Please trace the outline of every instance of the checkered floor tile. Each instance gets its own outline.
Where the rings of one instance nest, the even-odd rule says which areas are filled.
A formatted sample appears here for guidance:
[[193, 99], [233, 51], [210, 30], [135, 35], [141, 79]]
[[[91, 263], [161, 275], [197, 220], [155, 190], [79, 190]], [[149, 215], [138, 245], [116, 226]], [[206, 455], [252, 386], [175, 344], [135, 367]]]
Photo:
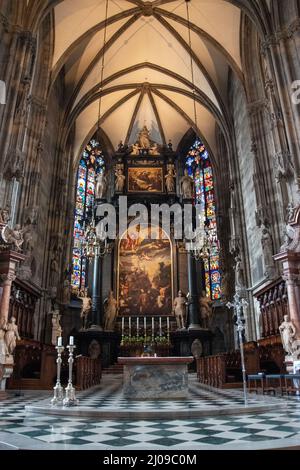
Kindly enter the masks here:
[[[274, 411], [259, 414], [227, 415], [191, 419], [139, 420], [99, 420], [77, 417], [37, 415], [26, 413], [25, 406], [31, 404], [38, 403], [43, 399], [49, 400], [49, 392], [27, 392], [22, 396], [16, 396], [12, 391], [9, 397], [0, 403], [0, 442], [21, 449], [108, 449], [129, 449], [194, 449], [233, 448], [237, 449], [250, 448], [263, 448], [272, 444], [276, 446], [292, 440], [294, 445], [300, 445], [300, 401], [298, 397], [288, 398], [258, 397], [254, 395], [250, 398], [251, 403], [274, 400]], [[175, 409], [199, 407], [199, 401], [203, 407], [211, 406], [224, 407], [234, 404], [239, 405], [243, 404], [243, 396], [240, 390], [221, 391], [204, 389], [194, 383], [191, 397], [188, 401], [168, 402], [129, 402], [120, 395], [120, 380], [114, 377], [109, 379], [99, 389], [79, 394], [80, 405], [92, 407], [110, 407], [118, 406], [124, 409], [129, 406], [147, 409], [155, 406], [162, 408], [172, 405]], [[286, 402], [287, 406], [285, 411], [276, 411], [276, 404]]]

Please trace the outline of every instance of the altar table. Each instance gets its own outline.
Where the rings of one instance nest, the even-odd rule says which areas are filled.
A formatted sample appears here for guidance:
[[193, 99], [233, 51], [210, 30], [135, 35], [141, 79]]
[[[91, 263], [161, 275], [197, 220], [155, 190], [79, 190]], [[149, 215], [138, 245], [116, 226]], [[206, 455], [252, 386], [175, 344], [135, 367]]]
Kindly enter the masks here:
[[125, 398], [132, 399], [169, 399], [173, 398], [177, 399], [188, 398], [188, 364], [193, 363], [194, 357], [120, 357], [117, 362], [124, 366], [123, 379], [123, 393]]

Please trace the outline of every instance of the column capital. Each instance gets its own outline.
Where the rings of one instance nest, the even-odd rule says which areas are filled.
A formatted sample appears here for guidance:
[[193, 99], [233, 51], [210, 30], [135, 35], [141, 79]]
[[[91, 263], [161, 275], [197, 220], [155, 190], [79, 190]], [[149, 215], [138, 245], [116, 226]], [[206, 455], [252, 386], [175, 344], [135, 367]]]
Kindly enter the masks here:
[[16, 276], [17, 277], [14, 273], [10, 272], [6, 273], [4, 273], [0, 274], [0, 282], [3, 283], [11, 283], [16, 280]]
[[283, 280], [288, 284], [291, 285], [298, 284], [300, 281], [300, 274], [292, 273], [284, 273], [282, 276]]

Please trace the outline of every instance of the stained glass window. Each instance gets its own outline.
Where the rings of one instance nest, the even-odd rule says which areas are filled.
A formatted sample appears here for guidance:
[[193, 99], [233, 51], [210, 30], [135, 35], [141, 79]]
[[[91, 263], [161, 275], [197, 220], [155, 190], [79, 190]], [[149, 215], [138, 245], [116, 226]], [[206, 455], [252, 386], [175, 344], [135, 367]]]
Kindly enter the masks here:
[[214, 300], [221, 299], [221, 279], [219, 259], [219, 246], [217, 234], [216, 210], [213, 175], [213, 171], [210, 159], [209, 154], [204, 145], [198, 138], [189, 151], [186, 160], [186, 165], [188, 169], [189, 175], [193, 177], [195, 182], [196, 196], [196, 203], [200, 205], [203, 217], [207, 221], [209, 236], [214, 242], [208, 254], [204, 258], [205, 279], [206, 295]]
[[92, 218], [95, 195], [95, 181], [97, 174], [104, 171], [105, 167], [105, 162], [99, 142], [93, 138], [83, 152], [79, 165], [77, 177], [76, 196], [75, 212], [74, 233], [73, 259], [72, 260], [73, 265], [72, 276], [72, 287], [80, 289], [86, 287], [86, 261], [82, 251], [82, 243], [84, 239], [84, 235], [85, 229]]

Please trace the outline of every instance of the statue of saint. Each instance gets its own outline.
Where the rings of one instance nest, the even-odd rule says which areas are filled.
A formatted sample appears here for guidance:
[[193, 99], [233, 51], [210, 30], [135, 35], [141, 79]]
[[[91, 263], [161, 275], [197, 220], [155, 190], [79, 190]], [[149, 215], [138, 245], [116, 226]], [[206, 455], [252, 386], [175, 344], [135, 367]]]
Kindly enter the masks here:
[[8, 354], [7, 346], [5, 340], [5, 330], [2, 328], [0, 328], [0, 361], [5, 361], [5, 356], [9, 355]]
[[125, 185], [125, 182], [126, 178], [124, 174], [123, 175], [123, 171], [120, 167], [119, 169], [117, 169], [115, 174], [116, 176], [115, 188], [117, 193], [118, 192], [123, 193]]
[[6, 324], [5, 329], [6, 330], [4, 339], [6, 344], [7, 350], [9, 355], [13, 354], [16, 347], [16, 340], [21, 340], [21, 339], [18, 332], [18, 327], [16, 324], [16, 318], [12, 316], [10, 322]]
[[150, 134], [146, 126], [145, 125], [141, 131], [140, 130], [138, 141], [140, 148], [145, 149], [150, 149], [151, 145], [150, 140]]
[[237, 288], [243, 288], [245, 287], [244, 276], [243, 272], [242, 261], [240, 255], [237, 255], [235, 259], [236, 263], [235, 270], [235, 284]]
[[96, 199], [101, 199], [105, 198], [107, 191], [107, 178], [105, 172], [101, 172], [96, 176], [96, 180], [95, 195]]
[[212, 303], [211, 299], [206, 296], [206, 292], [204, 290], [199, 300], [199, 305], [200, 315], [202, 322], [203, 327], [207, 329], [209, 329], [211, 325], [212, 313], [213, 313], [212, 308]]
[[175, 191], [175, 183], [176, 173], [174, 169], [174, 167], [170, 166], [167, 174], [165, 177], [166, 182], [166, 186], [168, 193], [174, 193]]
[[70, 303], [71, 293], [71, 288], [69, 279], [65, 279], [63, 285], [63, 296], [62, 294], [63, 300], [63, 304], [67, 305], [68, 304]]
[[58, 282], [59, 278], [59, 267], [56, 253], [55, 252], [51, 261], [50, 268], [50, 287], [57, 287]]
[[0, 224], [2, 225], [6, 225], [9, 221], [10, 219], [9, 214], [10, 210], [9, 207], [7, 207], [3, 209], [0, 209]]
[[105, 325], [104, 327], [105, 331], [112, 331], [114, 328], [114, 326], [117, 314], [117, 301], [114, 297], [113, 291], [110, 291], [108, 298], [106, 299], [104, 303], [105, 317]]
[[186, 169], [185, 168], [184, 175], [181, 179], [180, 184], [181, 193], [183, 197], [183, 199], [192, 199], [194, 195], [194, 187], [195, 187], [193, 178], [188, 175], [188, 170]]
[[60, 324], [60, 320], [61, 316], [59, 311], [57, 310], [55, 310], [52, 314], [52, 341], [51, 339], [52, 345], [57, 345], [57, 338], [62, 336], [62, 328]]
[[271, 277], [274, 273], [275, 266], [273, 258], [273, 243], [272, 236], [268, 228], [264, 226], [262, 226], [262, 234], [261, 241], [263, 253], [264, 261], [265, 275], [267, 278]]
[[186, 298], [181, 290], [179, 290], [178, 295], [174, 300], [173, 307], [173, 312], [176, 318], [177, 325], [178, 329], [185, 329], [186, 306], [187, 299]]
[[83, 330], [87, 329], [88, 323], [88, 319], [91, 309], [92, 305], [92, 301], [90, 297], [88, 297], [87, 293], [87, 289], [82, 289], [79, 297], [82, 301], [80, 316], [82, 320], [82, 328]]
[[284, 321], [279, 327], [279, 331], [280, 331], [283, 348], [288, 354], [288, 355], [292, 355], [293, 354], [293, 350], [292, 345], [293, 344], [296, 333], [296, 329], [292, 322], [289, 319], [288, 315], [284, 315]]
[[23, 231], [20, 225], [16, 225], [14, 229], [12, 229], [7, 226], [5, 226], [2, 232], [2, 237], [5, 243], [12, 246], [12, 250], [13, 249], [18, 252], [21, 251], [22, 246], [24, 242]]

